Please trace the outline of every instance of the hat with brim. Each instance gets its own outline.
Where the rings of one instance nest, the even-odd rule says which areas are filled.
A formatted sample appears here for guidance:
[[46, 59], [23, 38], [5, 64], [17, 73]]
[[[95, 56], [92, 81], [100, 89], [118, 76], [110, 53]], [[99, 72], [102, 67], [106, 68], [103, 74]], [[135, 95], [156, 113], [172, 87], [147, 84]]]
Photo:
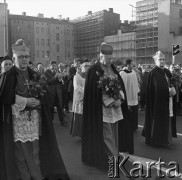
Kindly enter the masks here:
[[83, 63], [82, 63], [80, 67], [81, 67], [81, 68], [86, 66], [90, 66], [90, 63], [89, 62], [85, 62]]

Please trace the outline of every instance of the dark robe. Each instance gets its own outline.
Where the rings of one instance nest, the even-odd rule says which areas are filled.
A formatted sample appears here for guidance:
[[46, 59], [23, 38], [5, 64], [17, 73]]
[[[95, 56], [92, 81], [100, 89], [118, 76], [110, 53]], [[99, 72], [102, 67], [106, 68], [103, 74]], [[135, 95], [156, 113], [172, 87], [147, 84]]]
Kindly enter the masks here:
[[[12, 67], [10, 70], [2, 74], [0, 78], [0, 180], [18, 180], [19, 176], [15, 162], [14, 145], [13, 127], [12, 116], [12, 110], [11, 105], [15, 104], [15, 91], [17, 80], [17, 73], [15, 67]], [[57, 144], [55, 133], [50, 119], [50, 115], [49, 110], [47, 106], [47, 100], [46, 95], [40, 99], [41, 103], [41, 116], [42, 120], [41, 129], [41, 135], [39, 141], [40, 150], [39, 152], [41, 172], [43, 177], [47, 177], [56, 180], [60, 178], [66, 180], [70, 179], [69, 178]], [[33, 79], [33, 74], [38, 74], [29, 68], [28, 67], [29, 76], [30, 80]]]
[[[102, 96], [102, 89], [97, 87], [99, 79], [99, 76], [95, 72], [103, 73], [99, 62], [98, 62], [89, 68], [86, 79], [85, 85], [83, 105], [83, 115], [82, 138], [82, 160], [85, 164], [96, 167], [103, 170], [108, 170], [108, 158], [105, 150], [105, 146], [103, 136], [103, 114], [102, 109], [103, 105]], [[128, 111], [127, 100], [121, 106], [123, 114], [124, 119], [119, 121], [118, 120], [119, 128], [118, 126], [119, 148], [119, 152], [126, 152], [133, 153], [134, 151], [133, 140], [133, 136], [131, 128], [131, 124], [128, 117]], [[121, 77], [113, 65], [112, 66], [113, 72], [117, 75], [122, 87], [124, 92], [126, 98], [126, 94], [123, 81]]]
[[147, 83], [149, 72], [144, 72], [142, 75], [141, 81], [140, 96], [140, 100], [143, 106], [142, 108], [144, 108], [144, 107], [146, 100], [146, 95], [147, 87]]
[[169, 79], [171, 79], [171, 75], [170, 71], [166, 69], [162, 69], [156, 66], [149, 73], [149, 75], [147, 85], [146, 105], [145, 122], [142, 134], [145, 138], [146, 144], [150, 144], [156, 146], [164, 146], [168, 145], [169, 141], [168, 140], [170, 121], [171, 121], [172, 131], [172, 136], [176, 138], [176, 130], [175, 123], [176, 125], [175, 110], [175, 101], [173, 104], [173, 111], [174, 117], [170, 119], [169, 112], [169, 84], [166, 79], [166, 75]]

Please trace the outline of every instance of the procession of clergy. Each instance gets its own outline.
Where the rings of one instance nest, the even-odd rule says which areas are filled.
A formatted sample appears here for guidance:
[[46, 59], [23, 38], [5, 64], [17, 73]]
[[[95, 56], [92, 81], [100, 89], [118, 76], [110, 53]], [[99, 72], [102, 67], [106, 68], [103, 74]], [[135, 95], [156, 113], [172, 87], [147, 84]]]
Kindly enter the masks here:
[[[130, 154], [134, 154], [134, 147], [133, 132], [138, 129], [138, 95], [140, 91], [137, 73], [133, 68], [134, 64], [133, 59], [126, 59], [124, 68], [120, 71], [112, 64], [112, 57], [113, 49], [111, 45], [102, 42], [100, 49], [100, 56], [98, 61], [91, 65], [88, 61], [80, 63], [79, 59], [75, 59], [72, 67], [60, 65], [55, 61], [51, 61], [45, 72], [40, 62], [35, 71], [30, 65], [30, 50], [25, 41], [20, 39], [12, 46], [13, 58], [4, 57], [1, 64], [0, 87], [0, 180], [40, 180], [44, 179], [59, 180], [66, 180], [70, 179], [59, 150], [52, 122], [54, 118], [55, 106], [59, 117], [60, 125], [70, 127], [70, 135], [81, 137], [82, 147], [82, 157], [81, 161], [86, 164], [97, 168], [101, 170], [108, 170], [108, 158], [111, 156], [119, 156], [119, 152], [126, 152]], [[142, 134], [145, 138], [145, 143], [151, 146], [157, 146], [172, 149], [172, 137], [176, 137], [176, 124], [175, 101], [176, 90], [171, 82], [171, 72], [165, 68], [165, 55], [159, 50], [153, 57], [155, 65], [148, 74], [147, 80], [145, 83], [145, 122]], [[101, 77], [100, 75], [107, 77], [111, 80], [115, 79], [119, 82], [121, 89], [122, 99], [118, 96], [117, 100], [103, 92], [103, 88], [97, 87]], [[35, 97], [29, 94], [29, 86], [31, 81], [37, 76], [46, 78], [46, 91], [43, 96]], [[71, 124], [64, 120], [64, 113], [69, 113], [70, 102], [72, 102], [72, 108], [73, 116]]]

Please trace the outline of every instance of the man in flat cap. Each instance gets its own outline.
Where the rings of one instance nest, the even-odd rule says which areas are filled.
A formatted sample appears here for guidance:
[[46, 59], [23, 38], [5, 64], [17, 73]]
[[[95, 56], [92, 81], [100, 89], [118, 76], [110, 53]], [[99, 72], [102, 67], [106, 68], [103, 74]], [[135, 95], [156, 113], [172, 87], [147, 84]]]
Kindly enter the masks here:
[[61, 156], [57, 144], [54, 130], [50, 121], [49, 109], [47, 107], [48, 102], [47, 101], [46, 94], [37, 96], [30, 95], [31, 81], [34, 81], [34, 77], [40, 78], [37, 72], [28, 67], [30, 58], [29, 53], [30, 49], [26, 45], [24, 40], [20, 39], [12, 47], [15, 66], [0, 75], [0, 179], [5, 180], [40, 180], [44, 177], [54, 177], [66, 179], [69, 179]]
[[154, 63], [155, 61], [155, 66], [149, 73], [148, 81], [147, 86], [146, 105], [145, 124], [143, 129], [142, 134], [145, 138], [145, 142], [149, 145], [162, 147], [172, 149], [172, 136], [176, 137], [175, 117], [174, 110], [173, 101], [173, 97], [176, 93], [175, 89], [171, 83], [171, 78], [172, 76], [169, 70], [165, 68], [165, 56], [160, 50], [153, 55]]
[[[133, 153], [133, 137], [130, 125], [128, 119], [128, 108], [126, 98], [126, 94], [124, 85], [123, 81], [120, 76], [115, 67], [111, 62], [112, 58], [113, 49], [111, 45], [102, 42], [100, 49], [100, 60], [89, 68], [86, 78], [85, 82], [85, 86], [83, 104], [83, 118], [82, 141], [82, 161], [86, 164], [104, 170], [108, 170], [108, 156], [119, 156], [119, 152], [126, 152]], [[125, 99], [123, 103], [121, 103], [121, 99], [119, 96], [115, 99], [108, 96], [105, 92], [102, 87], [98, 88], [98, 83], [103, 76], [108, 77], [109, 80], [113, 79], [117, 80], [123, 90], [121, 92]]]

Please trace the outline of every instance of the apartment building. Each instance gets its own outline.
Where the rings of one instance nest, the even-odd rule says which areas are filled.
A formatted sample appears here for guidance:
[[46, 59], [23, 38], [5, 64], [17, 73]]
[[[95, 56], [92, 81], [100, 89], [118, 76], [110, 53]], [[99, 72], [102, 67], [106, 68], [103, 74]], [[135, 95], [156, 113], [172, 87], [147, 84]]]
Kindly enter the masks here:
[[43, 14], [40, 14], [36, 17], [31, 16], [27, 16], [25, 12], [23, 12], [22, 15], [9, 15], [10, 33], [10, 40], [11, 38], [10, 44], [13, 44], [17, 39], [22, 38], [27, 42], [31, 49], [30, 56], [31, 56], [31, 60], [34, 64], [43, 63], [46, 67], [51, 60], [56, 60], [59, 64], [60, 62], [68, 64], [72, 63], [75, 56], [74, 53], [74, 48], [73, 44], [74, 40], [73, 31], [73, 25], [69, 21], [69, 19], [66, 20], [59, 17], [59, 19], [49, 18], [45, 18]]
[[182, 33], [182, 7], [181, 0], [141, 0], [136, 3], [136, 59], [137, 63], [153, 63], [153, 59], [152, 56], [155, 52], [159, 50], [163, 51], [166, 56], [166, 61], [171, 63], [172, 57], [172, 44], [177, 43], [179, 38], [176, 36], [180, 36]]
[[3, 3], [0, 3], [0, 57], [5, 56], [8, 52], [8, 20], [7, 16], [8, 18], [7, 4]]
[[110, 8], [109, 11], [105, 10], [100, 11], [93, 13], [91, 12], [93, 11], [89, 11], [87, 15], [75, 19], [71, 22], [75, 25], [76, 30], [75, 35], [75, 51], [76, 57], [80, 57], [81, 58], [85, 57], [89, 59], [96, 58], [99, 56], [99, 50], [100, 44], [104, 41], [104, 37], [107, 36], [117, 34], [117, 32], [120, 22], [120, 15], [116, 13], [114, 13], [112, 8]]

